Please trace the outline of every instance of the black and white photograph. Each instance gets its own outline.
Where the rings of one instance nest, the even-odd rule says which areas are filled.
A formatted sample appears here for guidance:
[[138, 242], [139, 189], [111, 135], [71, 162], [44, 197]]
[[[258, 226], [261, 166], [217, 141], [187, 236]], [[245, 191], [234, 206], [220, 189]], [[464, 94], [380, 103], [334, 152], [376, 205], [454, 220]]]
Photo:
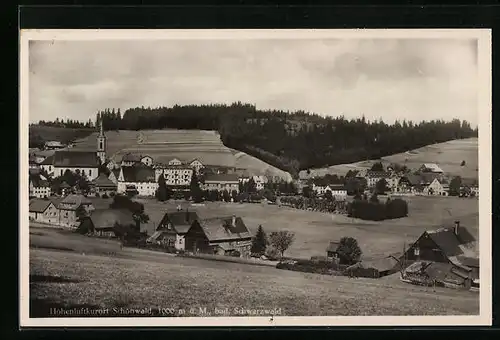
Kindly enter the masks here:
[[488, 29], [406, 30], [371, 30], [27, 30], [20, 33], [20, 217], [20, 317], [22, 326], [114, 326], [491, 325], [491, 35]]

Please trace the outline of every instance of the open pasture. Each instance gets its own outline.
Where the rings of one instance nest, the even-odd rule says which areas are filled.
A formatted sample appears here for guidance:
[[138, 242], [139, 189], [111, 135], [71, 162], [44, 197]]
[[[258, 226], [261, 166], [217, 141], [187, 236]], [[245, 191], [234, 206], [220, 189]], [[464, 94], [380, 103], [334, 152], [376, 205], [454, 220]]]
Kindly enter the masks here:
[[[305, 171], [301, 171], [301, 177], [314, 176], [323, 176], [328, 173], [344, 175], [350, 170], [356, 170], [367, 169], [371, 167], [374, 162], [381, 161], [385, 165], [396, 163], [406, 166], [411, 169], [417, 169], [424, 163], [436, 163], [442, 168], [444, 172], [454, 176], [460, 176], [463, 178], [478, 178], [478, 138], [470, 138], [468, 139], [456, 140], [430, 145], [417, 149], [385, 157], [380, 160], [363, 161], [349, 164], [344, 164], [336, 165], [325, 168], [311, 169], [308, 176]], [[461, 161], [465, 161], [465, 165], [461, 166]]]
[[[129, 257], [95, 255], [37, 249], [30, 249], [30, 312], [32, 317], [47, 316], [50, 307], [129, 308], [169, 308], [182, 309], [188, 313], [192, 307], [196, 313], [187, 316], [215, 316], [215, 309], [228, 308], [228, 314], [219, 316], [237, 316], [235, 309], [281, 309], [281, 316], [316, 315], [473, 315], [479, 313], [479, 295], [474, 292], [414, 286], [400, 282], [396, 275], [376, 280], [325, 276], [295, 272], [266, 267], [166, 256], [162, 254], [137, 253]], [[206, 307], [208, 314], [199, 314], [199, 307]]]
[[[189, 202], [179, 201], [158, 202], [152, 199], [137, 199], [145, 204], [145, 209], [150, 218], [150, 222], [142, 226], [151, 235], [166, 211], [174, 211], [179, 203], [185, 209], [197, 211], [201, 218], [236, 215], [241, 216], [250, 230], [255, 233], [260, 224], [267, 233], [285, 229], [295, 233], [295, 241], [285, 255], [292, 257], [307, 258], [318, 255], [325, 256], [325, 250], [330, 241], [338, 240], [344, 236], [350, 236], [357, 239], [363, 252], [365, 259], [382, 257], [394, 253], [401, 252], [404, 246], [413, 243], [425, 230], [436, 229], [443, 226], [451, 226], [455, 220], [460, 220], [461, 225], [465, 226], [477, 239], [479, 230], [479, 206], [478, 199], [450, 197], [431, 197], [418, 196], [404, 198], [409, 203], [409, 216], [404, 218], [377, 222], [350, 218], [343, 215], [332, 214], [301, 210], [274, 205], [243, 203], [206, 202], [203, 206], [192, 206]], [[103, 208], [108, 207], [111, 200], [93, 199], [96, 208]]]
[[[224, 146], [218, 133], [214, 131], [165, 129], [163, 130], [149, 130], [133, 131], [123, 130], [106, 132], [107, 140], [107, 156], [114, 160], [119, 162], [126, 153], [133, 153], [152, 156], [157, 162], [166, 162], [175, 157], [185, 161], [190, 161], [196, 158], [205, 164], [210, 165], [234, 167], [247, 169], [251, 174], [260, 175], [278, 176], [284, 179], [291, 180], [291, 174], [276, 168], [256, 158]], [[75, 142], [75, 149], [95, 149], [97, 132]]]

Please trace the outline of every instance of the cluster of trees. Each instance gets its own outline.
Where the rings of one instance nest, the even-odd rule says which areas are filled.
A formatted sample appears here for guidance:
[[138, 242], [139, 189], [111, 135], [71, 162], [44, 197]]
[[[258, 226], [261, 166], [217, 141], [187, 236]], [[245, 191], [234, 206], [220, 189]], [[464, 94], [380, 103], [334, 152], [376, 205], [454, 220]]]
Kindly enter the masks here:
[[259, 256], [266, 255], [273, 260], [278, 255], [282, 258], [285, 252], [291, 245], [294, 241], [295, 237], [294, 233], [284, 230], [276, 232], [271, 232], [268, 239], [267, 235], [264, 231], [262, 225], [259, 225], [257, 232], [255, 236], [252, 241], [251, 252], [254, 256]]
[[122, 115], [120, 109], [116, 109], [112, 108], [113, 109], [107, 109], [96, 112], [95, 126], [100, 126], [101, 122], [104, 130], [112, 130], [114, 131], [122, 129], [127, 129], [122, 122]]
[[321, 199], [314, 197], [290, 196], [280, 197], [279, 201], [281, 205], [286, 205], [298, 209], [312, 210], [315, 211], [332, 213], [338, 211], [343, 211], [346, 207], [346, 201], [336, 201], [329, 191], [330, 195], [324, 198], [326, 199]]
[[269, 190], [277, 194], [278, 195], [294, 195], [298, 194], [298, 190], [296, 186], [293, 182], [290, 182], [283, 180], [279, 181], [268, 181], [270, 182], [264, 184], [264, 188]]
[[56, 127], [69, 128], [86, 128], [90, 129], [95, 127], [91, 119], [90, 119], [86, 122], [70, 119], [65, 119], [67, 120], [56, 118], [56, 120], [54, 121], [50, 121], [40, 120], [37, 125], [44, 126]]
[[70, 187], [81, 191], [85, 193], [89, 191], [90, 187], [89, 182], [86, 177], [81, 175], [79, 171], [73, 172], [69, 170], [66, 170], [63, 175], [58, 177], [52, 178], [45, 173], [41, 171], [41, 173], [49, 182], [53, 193], [61, 194], [62, 189], [61, 187], [62, 183], [66, 182]]
[[339, 244], [337, 248], [337, 252], [339, 259], [340, 264], [351, 265], [357, 263], [361, 258], [362, 252], [356, 239], [352, 237], [342, 237], [339, 242]]
[[300, 170], [369, 159], [373, 159], [448, 140], [477, 136], [477, 128], [472, 129], [468, 122], [455, 119], [451, 121], [435, 120], [418, 123], [402, 120], [390, 125], [381, 121], [368, 121], [364, 117], [350, 120], [342, 116], [336, 117], [324, 117], [302, 111], [291, 112], [279, 110], [261, 110], [252, 105], [238, 102], [230, 105], [219, 104], [209, 105], [194, 105], [166, 107], [137, 107], [126, 110], [123, 115], [108, 109], [98, 113], [100, 117], [111, 117], [108, 122], [104, 119], [104, 129], [127, 129], [131, 130], [171, 128], [188, 129], [217, 130], [226, 146], [249, 153], [295, 175]]
[[134, 220], [136, 223], [135, 228], [136, 232], [140, 232], [140, 227], [141, 223], [147, 223], [149, 220], [149, 216], [145, 212], [144, 206], [142, 203], [135, 201], [128, 197], [123, 195], [115, 195], [112, 201], [109, 206], [110, 209], [124, 209], [128, 210], [132, 213]]
[[354, 201], [347, 205], [348, 216], [365, 220], [379, 221], [388, 219], [392, 219], [404, 217], [408, 215], [408, 203], [400, 198], [394, 199], [387, 198], [385, 203], [380, 202], [376, 194], [373, 194], [368, 201], [365, 197], [355, 197]]

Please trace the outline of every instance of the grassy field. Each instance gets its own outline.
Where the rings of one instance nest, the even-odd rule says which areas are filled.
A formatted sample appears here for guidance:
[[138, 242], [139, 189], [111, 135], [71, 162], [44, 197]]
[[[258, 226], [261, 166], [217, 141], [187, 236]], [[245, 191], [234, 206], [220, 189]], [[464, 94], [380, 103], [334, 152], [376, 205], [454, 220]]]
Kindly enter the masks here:
[[[377, 280], [325, 276], [287, 271], [268, 267], [167, 256], [163, 254], [125, 248], [112, 256], [89, 252], [61, 251], [42, 249], [30, 249], [30, 313], [33, 318], [47, 316], [50, 307], [122, 308], [153, 308], [153, 314], [157, 307], [183, 309], [187, 316], [214, 316], [215, 309], [228, 309], [228, 315], [238, 315], [234, 309], [279, 309], [283, 316], [310, 315], [474, 315], [479, 313], [479, 297], [477, 293], [440, 288], [435, 289], [410, 285], [400, 282], [396, 274]], [[52, 237], [53, 242], [59, 241], [61, 245], [67, 245], [67, 235], [59, 234], [59, 238]], [[93, 243], [97, 240], [75, 235], [81, 239], [80, 244]], [[208, 314], [198, 314], [199, 307], [206, 307]], [[188, 313], [191, 308], [196, 309], [194, 314]], [[41, 243], [40, 237], [32, 243]]]
[[[451, 225], [455, 220], [459, 220], [474, 236], [478, 237], [479, 215], [479, 207], [477, 199], [450, 197], [430, 197], [419, 196], [405, 198], [409, 205], [409, 216], [404, 218], [377, 222], [359, 220], [344, 216], [301, 210], [273, 205], [212, 202], [206, 202], [204, 206], [192, 206], [185, 202], [170, 202], [161, 203], [154, 200], [139, 200], [144, 203], [146, 212], [150, 217], [150, 222], [142, 227], [151, 235], [166, 211], [175, 210], [177, 205], [181, 204], [184, 209], [195, 210], [203, 218], [222, 216], [228, 216], [234, 214], [242, 217], [250, 230], [255, 233], [260, 224], [267, 233], [286, 229], [296, 233], [295, 241], [285, 254], [292, 257], [307, 258], [317, 255], [325, 255], [325, 250], [330, 241], [338, 240], [344, 236], [350, 236], [357, 239], [366, 259], [383, 257], [396, 252], [401, 252], [405, 244], [413, 243], [423, 231], [440, 227], [444, 224]], [[93, 199], [96, 208], [107, 208], [111, 200]]]
[[[471, 139], [453, 140], [448, 142], [431, 145], [403, 153], [393, 155], [382, 158], [382, 163], [386, 165], [393, 163], [406, 164], [406, 166], [412, 169], [418, 168], [424, 163], [436, 163], [447, 173], [453, 176], [460, 176], [464, 178], [478, 178], [478, 138], [469, 138]], [[366, 161], [349, 164], [344, 164], [318, 169], [311, 169], [309, 176], [323, 176], [327, 173], [345, 175], [349, 170], [364, 169], [370, 168], [375, 161]], [[300, 177], [307, 177], [307, 174], [303, 170]], [[465, 166], [461, 166], [461, 161], [465, 161]]]
[[[188, 130], [182, 130], [164, 129], [166, 130], [118, 131], [106, 131], [108, 157], [120, 161], [124, 154], [129, 152], [152, 156], [156, 162], [166, 162], [173, 156], [185, 161], [189, 161], [197, 158], [204, 164], [236, 167], [248, 169], [250, 173], [257, 175], [265, 175], [278, 176], [284, 179], [291, 180], [291, 175], [256, 158], [224, 146], [218, 134], [214, 131]], [[75, 142], [77, 149], [95, 149], [97, 132]]]

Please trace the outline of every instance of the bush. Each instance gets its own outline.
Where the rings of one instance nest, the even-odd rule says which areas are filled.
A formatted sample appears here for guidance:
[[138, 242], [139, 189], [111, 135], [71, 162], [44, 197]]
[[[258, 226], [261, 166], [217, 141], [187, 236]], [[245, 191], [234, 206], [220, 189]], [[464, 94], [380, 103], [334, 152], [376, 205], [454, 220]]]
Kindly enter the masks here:
[[339, 269], [336, 263], [332, 261], [324, 260], [298, 260], [294, 261], [280, 261], [276, 266], [277, 269], [283, 269], [301, 272], [321, 274], [326, 274], [330, 275], [336, 273]]
[[393, 200], [389, 200], [385, 203], [376, 202], [361, 200], [356, 200], [348, 205], [348, 216], [365, 220], [379, 221], [387, 219], [391, 219], [404, 217], [408, 215], [408, 207], [407, 202], [401, 199], [395, 199]]

